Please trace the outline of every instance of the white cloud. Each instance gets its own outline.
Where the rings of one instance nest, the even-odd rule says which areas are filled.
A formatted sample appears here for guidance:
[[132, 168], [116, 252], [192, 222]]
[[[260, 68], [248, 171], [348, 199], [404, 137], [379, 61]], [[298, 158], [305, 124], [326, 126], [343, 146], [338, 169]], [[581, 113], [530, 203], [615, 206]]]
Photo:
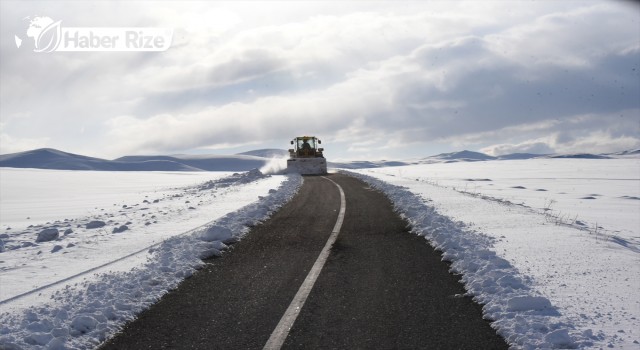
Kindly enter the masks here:
[[638, 33], [629, 30], [628, 26], [637, 23], [638, 12], [633, 9], [626, 9], [615, 2], [608, 3], [593, 3], [567, 11], [550, 13], [539, 17], [530, 22], [515, 26], [499, 33], [488, 35], [487, 40], [491, 43], [492, 51], [506, 58], [515, 63], [532, 69], [537, 72], [549, 65], [555, 66], [584, 68], [594, 65], [594, 59], [627, 49], [638, 44]]
[[[0, 112], [6, 135], [18, 139], [49, 139], [53, 148], [102, 150], [110, 154], [182, 152], [275, 142], [303, 133], [317, 133], [328, 141], [345, 145], [336, 156], [362, 155], [375, 147], [397, 157], [428, 155], [430, 145], [484, 148], [495, 150], [568, 147], [579, 142], [604, 149], [629, 145], [640, 138], [640, 130], [630, 120], [639, 117], [640, 72], [637, 24], [640, 14], [620, 3], [514, 3], [507, 7], [501, 2], [415, 3], [314, 3], [306, 6], [259, 3], [247, 11], [246, 5], [192, 2], [178, 5], [168, 2], [109, 5], [101, 2], [96, 10], [71, 2], [68, 11], [50, 13], [76, 25], [92, 25], [86, 18], [87, 11], [101, 12], [103, 24], [174, 26], [174, 45], [165, 53], [79, 54], [37, 55], [16, 51], [12, 43], [2, 42]], [[2, 4], [2, 32], [11, 32], [6, 22], [21, 11], [34, 12], [34, 6], [11, 2]], [[29, 123], [13, 116], [31, 114]], [[553, 136], [564, 142], [551, 144]]]
[[45, 148], [49, 142], [49, 138], [44, 137], [42, 138], [15, 138], [5, 133], [0, 133], [0, 154], [4, 154], [21, 152], [27, 150], [42, 148]]
[[615, 114], [588, 114], [569, 117], [562, 120], [554, 120], [498, 130], [479, 136], [471, 135], [470, 138], [476, 141], [491, 138], [497, 139], [500, 134], [513, 135], [502, 139], [510, 142], [490, 145], [482, 148], [481, 151], [492, 155], [500, 155], [512, 153], [607, 153], [640, 148], [640, 139], [638, 135], [640, 131], [640, 109], [634, 109]]
[[604, 131], [593, 131], [587, 135], [578, 139], [575, 139], [569, 142], [558, 144], [555, 148], [557, 152], [562, 153], [610, 153], [625, 150], [640, 149], [640, 141], [638, 138], [629, 136], [615, 137], [609, 133]]
[[594, 131], [578, 139], [573, 139], [564, 141], [558, 138], [559, 135], [554, 135], [545, 138], [530, 140], [515, 144], [498, 144], [480, 149], [480, 151], [490, 155], [496, 156], [517, 153], [550, 154], [555, 153], [565, 154], [586, 153], [611, 153], [625, 150], [640, 149], [640, 139], [626, 136], [620, 137], [614, 137], [610, 133], [603, 131]]
[[552, 149], [547, 142], [541, 141], [531, 140], [533, 141], [528, 141], [517, 144], [502, 144], [494, 145], [481, 149], [480, 151], [489, 155], [496, 156], [517, 153], [547, 154], [555, 153], [555, 150]]

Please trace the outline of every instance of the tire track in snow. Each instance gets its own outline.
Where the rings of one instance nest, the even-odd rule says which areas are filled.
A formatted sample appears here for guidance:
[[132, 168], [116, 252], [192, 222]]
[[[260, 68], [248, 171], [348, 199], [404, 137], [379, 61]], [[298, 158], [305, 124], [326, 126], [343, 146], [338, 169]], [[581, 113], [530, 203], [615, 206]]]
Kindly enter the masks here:
[[[10, 297], [0, 301], [0, 306], [5, 305], [29, 296], [69, 282], [87, 275], [114, 265], [161, 245], [167, 238], [155, 243], [151, 244], [125, 255], [71, 275], [35, 288], [31, 290]], [[218, 179], [208, 181], [198, 185], [184, 187], [188, 189], [208, 190], [215, 189], [224, 189], [235, 185], [242, 186], [263, 179], [263, 174], [256, 172], [250, 172], [245, 174], [236, 174]], [[219, 218], [207, 222], [194, 228], [188, 230], [171, 236], [172, 237], [178, 237], [190, 234], [214, 224]], [[87, 246], [83, 249], [99, 251], [101, 249]], [[168, 209], [164, 208], [160, 208], [160, 213], [165, 214], [163, 211]], [[127, 213], [123, 214], [128, 218]], [[178, 198], [183, 197], [180, 194]], [[176, 195], [171, 196], [176, 198]]]
[[[73, 280], [82, 277], [110, 266], [130, 258], [162, 244], [165, 241], [161, 241], [124, 256], [95, 267], [86, 270], [76, 274], [34, 289], [6, 299], [1, 301], [0, 302], [0, 306], [43, 291], [53, 287]], [[216, 220], [212, 220], [212, 221], [187, 231], [173, 237], [177, 237], [192, 233], [205, 227], [213, 224]]]

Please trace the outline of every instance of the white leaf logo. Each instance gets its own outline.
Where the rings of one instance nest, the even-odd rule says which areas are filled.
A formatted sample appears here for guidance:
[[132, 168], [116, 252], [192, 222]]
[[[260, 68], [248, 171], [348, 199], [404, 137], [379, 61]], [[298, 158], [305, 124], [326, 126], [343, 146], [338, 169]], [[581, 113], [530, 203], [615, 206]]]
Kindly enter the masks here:
[[59, 44], [61, 39], [61, 20], [53, 23], [48, 26], [40, 33], [35, 41], [36, 48], [33, 50], [36, 52], [50, 52], [55, 51]]

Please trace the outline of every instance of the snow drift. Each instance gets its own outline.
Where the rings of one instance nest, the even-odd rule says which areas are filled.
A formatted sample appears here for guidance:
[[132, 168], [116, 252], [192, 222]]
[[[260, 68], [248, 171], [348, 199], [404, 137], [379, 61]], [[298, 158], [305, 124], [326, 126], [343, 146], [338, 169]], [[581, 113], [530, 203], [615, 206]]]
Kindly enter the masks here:
[[[49, 301], [34, 306], [0, 315], [0, 349], [38, 348], [57, 349], [92, 349], [117, 331], [126, 322], [134, 318], [137, 314], [157, 301], [161, 296], [177, 286], [180, 281], [190, 276], [205, 264], [202, 260], [220, 255], [230, 244], [239, 240], [249, 231], [248, 227], [255, 225], [267, 218], [294, 195], [302, 183], [300, 175], [288, 175], [280, 188], [269, 190], [268, 195], [236, 211], [227, 214], [213, 222], [196, 228], [181, 235], [170, 238], [141, 252], [147, 256], [147, 262], [137, 268], [123, 272], [105, 272], [93, 278], [56, 290]], [[202, 185], [198, 190], [207, 191], [213, 188], [232, 188], [266, 177], [256, 170], [251, 172], [240, 174]]]

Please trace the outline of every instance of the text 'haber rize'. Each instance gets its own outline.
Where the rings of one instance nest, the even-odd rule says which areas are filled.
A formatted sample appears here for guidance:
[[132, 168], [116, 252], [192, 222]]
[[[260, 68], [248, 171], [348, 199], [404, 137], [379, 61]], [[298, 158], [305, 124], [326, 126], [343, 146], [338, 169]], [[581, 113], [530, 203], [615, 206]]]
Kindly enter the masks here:
[[[117, 47], [121, 38], [120, 36], [109, 35], [103, 36], [96, 35], [90, 31], [88, 35], [80, 35], [77, 31], [71, 36], [69, 32], [64, 32], [64, 41], [63, 45], [66, 47], [87, 48], [95, 48], [112, 49]], [[127, 49], [155, 49], [162, 48], [165, 44], [165, 38], [162, 36], [144, 35], [142, 31], [126, 31], [124, 37], [124, 44]]]

